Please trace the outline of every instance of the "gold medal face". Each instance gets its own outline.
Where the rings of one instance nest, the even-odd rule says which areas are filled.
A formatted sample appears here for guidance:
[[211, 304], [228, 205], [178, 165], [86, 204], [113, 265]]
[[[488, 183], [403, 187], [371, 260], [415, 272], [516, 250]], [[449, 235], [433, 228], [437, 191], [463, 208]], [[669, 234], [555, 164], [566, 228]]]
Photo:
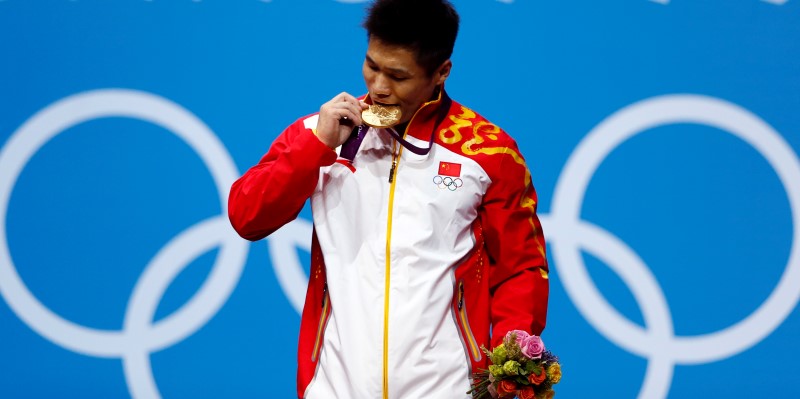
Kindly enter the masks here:
[[396, 105], [388, 106], [373, 104], [367, 109], [362, 111], [362, 119], [365, 124], [377, 128], [389, 128], [395, 126], [400, 122], [402, 114], [400, 107]]

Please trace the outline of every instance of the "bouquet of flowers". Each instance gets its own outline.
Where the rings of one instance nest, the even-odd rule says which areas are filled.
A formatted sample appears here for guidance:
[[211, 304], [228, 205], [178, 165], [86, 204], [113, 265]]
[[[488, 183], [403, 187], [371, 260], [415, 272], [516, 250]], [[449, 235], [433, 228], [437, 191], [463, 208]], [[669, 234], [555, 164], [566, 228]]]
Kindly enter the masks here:
[[466, 393], [472, 394], [475, 399], [496, 398], [544, 399], [551, 399], [556, 394], [551, 387], [561, 380], [561, 368], [557, 357], [545, 348], [540, 337], [521, 330], [515, 330], [509, 332], [504, 338], [502, 344], [490, 351], [482, 347], [483, 352], [487, 355], [491, 363], [488, 370], [482, 370], [474, 374], [472, 389]]

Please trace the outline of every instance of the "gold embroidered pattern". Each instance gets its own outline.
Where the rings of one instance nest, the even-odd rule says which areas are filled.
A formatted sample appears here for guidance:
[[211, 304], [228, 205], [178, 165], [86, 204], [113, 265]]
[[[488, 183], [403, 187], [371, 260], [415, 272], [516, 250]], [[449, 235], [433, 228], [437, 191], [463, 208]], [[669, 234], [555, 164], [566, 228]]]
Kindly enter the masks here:
[[440, 130], [440, 139], [446, 144], [454, 144], [460, 142], [462, 139], [462, 135], [459, 129], [472, 126], [472, 120], [477, 117], [474, 112], [462, 106], [462, 114], [456, 116], [450, 114], [449, 119], [454, 123], [449, 128]]
[[[463, 139], [462, 131], [466, 130], [471, 127], [472, 138], [467, 139], [461, 146], [461, 151], [466, 155], [472, 156], [480, 154], [491, 155], [506, 155], [511, 156], [515, 163], [519, 164], [525, 170], [524, 183], [526, 190], [520, 201], [520, 207], [530, 209], [531, 215], [528, 219], [529, 223], [535, 234], [539, 234], [538, 229], [534, 220], [536, 201], [531, 195], [531, 177], [530, 172], [522, 156], [512, 148], [500, 146], [488, 146], [487, 140], [496, 142], [500, 128], [494, 124], [484, 121], [473, 122], [477, 114], [462, 105], [462, 112], [459, 116], [451, 115], [450, 119], [454, 124], [440, 132], [440, 139], [446, 144], [457, 144]], [[545, 256], [545, 249], [537, 242], [537, 249], [543, 258]]]

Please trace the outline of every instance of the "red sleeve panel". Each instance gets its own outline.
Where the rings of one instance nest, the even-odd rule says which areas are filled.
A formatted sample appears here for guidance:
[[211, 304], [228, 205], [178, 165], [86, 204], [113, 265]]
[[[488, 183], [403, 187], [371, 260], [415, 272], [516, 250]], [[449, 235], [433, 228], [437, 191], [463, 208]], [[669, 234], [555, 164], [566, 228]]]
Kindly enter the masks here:
[[491, 298], [490, 314], [492, 326], [492, 346], [497, 346], [508, 331], [517, 329], [540, 335], [545, 326], [549, 293], [548, 270], [545, 251], [545, 243], [539, 220], [536, 214], [537, 196], [531, 181], [530, 173], [515, 143], [509, 139], [502, 152], [492, 155], [493, 162], [486, 163], [492, 182], [485, 196], [479, 216], [485, 237], [485, 244], [490, 259], [489, 274], [489, 286]]
[[313, 192], [317, 184], [321, 167], [333, 164], [337, 158], [336, 153], [324, 144], [314, 135], [312, 130], [304, 126], [305, 117], [291, 125], [275, 140], [265, 156], [232, 185], [229, 198], [228, 213], [232, 225], [239, 235], [246, 239], [253, 241], [264, 238], [285, 224], [296, 218], [306, 200]]

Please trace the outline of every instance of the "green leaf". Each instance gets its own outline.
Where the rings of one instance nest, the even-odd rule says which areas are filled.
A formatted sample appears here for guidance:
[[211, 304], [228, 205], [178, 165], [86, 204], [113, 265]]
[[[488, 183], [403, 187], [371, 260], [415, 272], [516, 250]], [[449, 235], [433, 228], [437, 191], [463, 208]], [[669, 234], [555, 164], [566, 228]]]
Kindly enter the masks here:
[[524, 373], [525, 375], [529, 375], [536, 367], [537, 369], [537, 365], [535, 362], [531, 361], [524, 363]]

